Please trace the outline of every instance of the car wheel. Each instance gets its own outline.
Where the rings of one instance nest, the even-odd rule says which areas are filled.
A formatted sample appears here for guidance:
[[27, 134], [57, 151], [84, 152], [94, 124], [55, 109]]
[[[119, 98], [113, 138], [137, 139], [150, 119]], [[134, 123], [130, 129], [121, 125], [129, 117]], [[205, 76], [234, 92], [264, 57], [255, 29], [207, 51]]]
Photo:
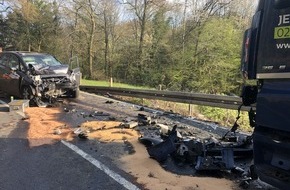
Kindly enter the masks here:
[[75, 90], [71, 91], [70, 96], [72, 98], [78, 98], [80, 93], [80, 89], [78, 88]]
[[31, 100], [33, 97], [32, 91], [30, 87], [31, 86], [23, 86], [21, 91], [21, 95], [23, 99]]
[[36, 97], [33, 99], [33, 103], [34, 102], [36, 106], [41, 107], [47, 107], [48, 105], [48, 104], [42, 101], [40, 97]]

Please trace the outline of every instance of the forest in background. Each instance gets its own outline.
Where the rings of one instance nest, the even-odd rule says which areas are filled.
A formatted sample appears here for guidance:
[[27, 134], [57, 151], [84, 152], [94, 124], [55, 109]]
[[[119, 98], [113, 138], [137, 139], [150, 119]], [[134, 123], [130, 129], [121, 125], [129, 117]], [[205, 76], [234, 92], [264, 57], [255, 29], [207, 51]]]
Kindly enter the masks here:
[[83, 78], [97, 80], [108, 80], [112, 76], [115, 81], [151, 87], [162, 85], [162, 89], [167, 90], [195, 92], [215, 94], [240, 94], [240, 89], [243, 82], [239, 70], [242, 41], [244, 30], [248, 27], [256, 5], [255, 1], [249, 0], [119, 0], [6, 0], [0, 0], [0, 45], [5, 50], [15, 50], [45, 52], [53, 54], [61, 61], [65, 63], [78, 60], [83, 74]]

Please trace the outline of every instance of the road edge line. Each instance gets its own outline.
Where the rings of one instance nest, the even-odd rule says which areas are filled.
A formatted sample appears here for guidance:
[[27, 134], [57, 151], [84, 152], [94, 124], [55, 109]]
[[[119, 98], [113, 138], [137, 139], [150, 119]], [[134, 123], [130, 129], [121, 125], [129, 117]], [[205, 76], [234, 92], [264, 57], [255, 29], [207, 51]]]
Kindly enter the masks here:
[[62, 144], [63, 144], [75, 152], [86, 160], [88, 161], [106, 174], [124, 187], [129, 190], [140, 190], [139, 188], [121, 176], [110, 169], [102, 163], [94, 158], [90, 155], [85, 152], [76, 146], [66, 141], [62, 140], [61, 139]]

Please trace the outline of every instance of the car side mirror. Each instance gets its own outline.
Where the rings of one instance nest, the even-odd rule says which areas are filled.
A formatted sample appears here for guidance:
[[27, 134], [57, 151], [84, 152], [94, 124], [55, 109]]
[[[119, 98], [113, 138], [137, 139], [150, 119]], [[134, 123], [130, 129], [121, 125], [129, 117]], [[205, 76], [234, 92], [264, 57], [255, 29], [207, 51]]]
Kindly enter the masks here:
[[29, 72], [30, 70], [31, 74], [35, 75], [35, 69], [33, 65], [32, 64], [28, 64]]

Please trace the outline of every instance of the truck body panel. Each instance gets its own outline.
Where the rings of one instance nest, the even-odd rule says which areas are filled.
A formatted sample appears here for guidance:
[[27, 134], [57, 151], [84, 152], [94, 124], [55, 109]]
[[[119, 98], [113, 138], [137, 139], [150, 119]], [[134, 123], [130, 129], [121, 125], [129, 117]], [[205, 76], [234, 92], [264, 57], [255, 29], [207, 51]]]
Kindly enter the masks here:
[[241, 70], [245, 79], [257, 79], [257, 89], [256, 94], [250, 93], [241, 95], [246, 100], [254, 97], [257, 101], [251, 101], [256, 103], [256, 116], [251, 120], [255, 122], [253, 135], [254, 153], [254, 163], [257, 173], [261, 180], [281, 189], [289, 189], [290, 185], [290, 0], [260, 0], [255, 15], [253, 16], [251, 28], [246, 31], [244, 36], [241, 66]]

